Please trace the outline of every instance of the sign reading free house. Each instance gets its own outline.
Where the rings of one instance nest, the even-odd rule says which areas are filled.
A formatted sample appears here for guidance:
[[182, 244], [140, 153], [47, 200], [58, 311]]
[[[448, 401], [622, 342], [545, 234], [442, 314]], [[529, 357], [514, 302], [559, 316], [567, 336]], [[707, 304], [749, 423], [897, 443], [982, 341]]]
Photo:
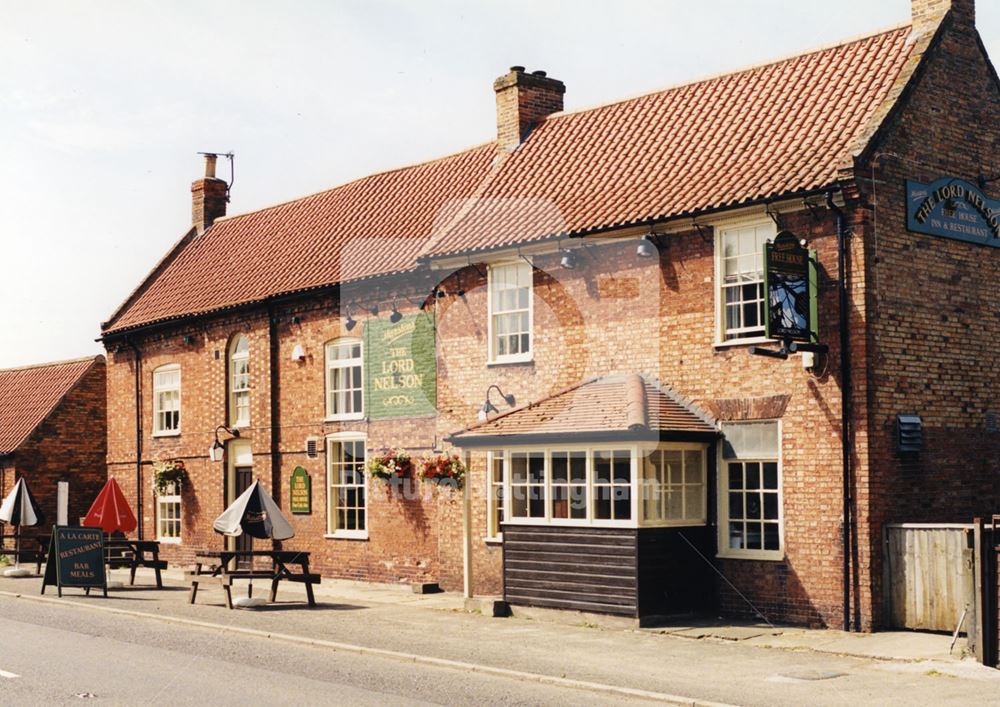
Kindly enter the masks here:
[[907, 180], [907, 227], [910, 231], [996, 247], [1000, 247], [1000, 201], [990, 200], [973, 184], [957, 178], [943, 177], [929, 184]]
[[436, 375], [435, 322], [433, 314], [422, 312], [403, 316], [396, 324], [384, 318], [371, 320], [365, 324], [367, 415], [370, 419], [381, 419], [433, 415], [436, 411]]

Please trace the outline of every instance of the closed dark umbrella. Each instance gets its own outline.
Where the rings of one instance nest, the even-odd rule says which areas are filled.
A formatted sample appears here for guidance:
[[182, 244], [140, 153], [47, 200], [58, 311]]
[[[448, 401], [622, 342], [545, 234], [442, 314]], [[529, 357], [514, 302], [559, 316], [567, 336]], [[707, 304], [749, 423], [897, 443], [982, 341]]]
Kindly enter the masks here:
[[15, 572], [20, 574], [19, 562], [20, 556], [20, 526], [37, 526], [44, 522], [44, 517], [23, 476], [20, 477], [12, 490], [0, 505], [0, 522], [15, 526]]
[[[294, 530], [273, 499], [261, 485], [258, 479], [225, 510], [214, 522], [213, 529], [217, 532], [230, 537], [237, 537], [245, 533], [251, 538], [250, 545], [252, 551], [252, 538], [283, 540], [294, 537]], [[252, 577], [248, 589], [248, 598], [252, 598]]]

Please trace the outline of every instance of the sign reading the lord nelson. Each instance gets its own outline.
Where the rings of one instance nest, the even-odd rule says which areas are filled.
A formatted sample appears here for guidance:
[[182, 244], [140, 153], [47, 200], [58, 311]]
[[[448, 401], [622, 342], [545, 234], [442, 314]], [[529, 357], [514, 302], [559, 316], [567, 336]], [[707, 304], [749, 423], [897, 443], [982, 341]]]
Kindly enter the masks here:
[[924, 184], [910, 180], [906, 181], [907, 199], [907, 229], [915, 232], [996, 247], [1000, 247], [1000, 201], [988, 199], [980, 189], [968, 182], [957, 178], [943, 177], [929, 184]]
[[396, 324], [384, 319], [369, 320], [365, 326], [367, 416], [371, 419], [384, 419], [431, 415], [436, 412], [436, 379], [435, 322], [433, 314], [422, 312], [403, 316]]
[[298, 466], [293, 470], [290, 480], [290, 487], [289, 504], [291, 513], [296, 514], [311, 514], [311, 480], [308, 473], [305, 468]]

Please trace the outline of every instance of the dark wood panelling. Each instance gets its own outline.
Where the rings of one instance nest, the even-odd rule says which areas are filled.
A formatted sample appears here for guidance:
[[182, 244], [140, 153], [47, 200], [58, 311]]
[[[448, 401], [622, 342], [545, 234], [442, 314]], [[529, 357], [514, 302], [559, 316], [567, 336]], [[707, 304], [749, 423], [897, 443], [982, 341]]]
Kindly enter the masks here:
[[504, 525], [504, 582], [505, 600], [513, 604], [567, 609], [638, 617], [638, 602], [637, 531], [633, 529], [603, 529]]
[[615, 529], [504, 525], [504, 576], [505, 600], [513, 604], [566, 609], [637, 617], [710, 609], [714, 601], [714, 580], [710, 563], [713, 535], [708, 527], [681, 528]]

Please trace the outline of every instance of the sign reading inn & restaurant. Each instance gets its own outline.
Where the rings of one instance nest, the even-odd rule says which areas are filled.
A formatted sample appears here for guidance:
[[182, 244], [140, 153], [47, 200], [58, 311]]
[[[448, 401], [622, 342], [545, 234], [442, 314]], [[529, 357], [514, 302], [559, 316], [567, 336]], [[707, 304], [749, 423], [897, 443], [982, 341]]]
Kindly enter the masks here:
[[907, 201], [907, 229], [914, 232], [998, 247], [1000, 247], [1000, 202], [986, 197], [981, 190], [972, 184], [958, 178], [942, 177], [929, 184], [924, 184], [910, 180], [906, 181]]

